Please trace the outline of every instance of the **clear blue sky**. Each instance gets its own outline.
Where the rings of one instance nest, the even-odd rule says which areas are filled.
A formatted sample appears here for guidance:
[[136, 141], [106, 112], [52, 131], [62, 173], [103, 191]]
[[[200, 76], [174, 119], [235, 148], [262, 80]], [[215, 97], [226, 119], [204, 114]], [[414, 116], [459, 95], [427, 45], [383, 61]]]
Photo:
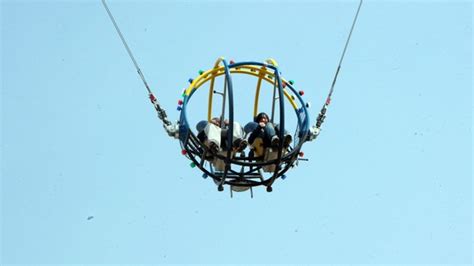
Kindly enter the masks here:
[[[220, 194], [211, 180], [204, 180], [181, 154], [178, 142], [167, 137], [148, 100], [144, 89], [99, 0], [93, 1], [2, 1], [1, 6], [1, 244], [0, 263], [47, 264], [158, 263], [314, 264], [319, 263], [472, 264], [472, 1], [365, 1], [356, 29], [342, 68], [328, 117], [318, 140], [302, 147], [310, 161], [289, 172], [287, 180], [278, 180], [271, 194], [256, 188], [254, 200], [248, 193], [235, 194], [231, 200], [228, 190]], [[181, 1], [133, 2], [109, 0], [109, 5], [155, 93], [173, 120], [177, 119], [176, 103], [188, 78], [196, 76], [198, 70], [211, 68], [217, 57], [224, 56], [228, 59], [262, 61], [270, 56], [277, 60], [285, 77], [296, 81], [297, 89], [305, 89], [305, 98], [313, 103], [313, 122], [329, 88], [358, 1]], [[246, 91], [236, 89], [239, 99], [248, 99]], [[196, 113], [206, 106], [195, 104]]]

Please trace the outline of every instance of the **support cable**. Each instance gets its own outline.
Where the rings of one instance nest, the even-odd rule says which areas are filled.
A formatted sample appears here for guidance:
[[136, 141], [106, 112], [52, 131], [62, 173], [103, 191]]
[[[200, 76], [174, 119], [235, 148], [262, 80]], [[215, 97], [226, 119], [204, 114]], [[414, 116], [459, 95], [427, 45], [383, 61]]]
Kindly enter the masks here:
[[342, 63], [351, 37], [362, 5], [364, 0], [360, 0], [360, 2], [353, 21], [350, 31], [343, 50], [334, 78], [331, 85], [329, 93], [326, 99], [325, 103], [320, 112], [318, 116], [316, 121], [316, 125], [311, 129], [310, 140], [312, 140], [316, 138], [320, 131], [320, 129], [326, 117], [326, 112], [328, 107], [331, 102], [331, 98], [334, 91], [334, 89], [338, 75], [340, 71]]
[[154, 107], [157, 112], [159, 119], [163, 122], [163, 126], [167, 132], [169, 136], [177, 138], [178, 136], [178, 126], [171, 123], [168, 118], [165, 110], [162, 108], [157, 99], [152, 92], [134, 56], [118, 26], [105, 0], [102, 0], [102, 3], [108, 14], [108, 15], [112, 22], [125, 48], [135, 67], [138, 74], [143, 82], [148, 93], [149, 98]]

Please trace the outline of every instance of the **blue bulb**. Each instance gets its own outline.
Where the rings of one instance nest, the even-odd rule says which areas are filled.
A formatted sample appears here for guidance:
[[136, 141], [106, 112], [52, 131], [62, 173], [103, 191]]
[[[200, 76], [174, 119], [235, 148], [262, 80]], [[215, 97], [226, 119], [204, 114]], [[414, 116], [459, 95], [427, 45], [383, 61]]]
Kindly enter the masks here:
[[208, 176], [205, 172], [202, 176], [205, 180]]
[[286, 175], [282, 175], [281, 178], [282, 180], [286, 179], [287, 176]]

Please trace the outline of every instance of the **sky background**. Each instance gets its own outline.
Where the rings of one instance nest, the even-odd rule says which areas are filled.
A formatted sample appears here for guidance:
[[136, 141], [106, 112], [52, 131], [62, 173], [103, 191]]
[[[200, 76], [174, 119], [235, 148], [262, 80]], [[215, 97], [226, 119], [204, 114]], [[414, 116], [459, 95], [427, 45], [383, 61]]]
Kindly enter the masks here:
[[[302, 147], [308, 162], [289, 172], [286, 180], [276, 180], [272, 194], [258, 187], [252, 200], [249, 193], [229, 195], [228, 188], [222, 193], [181, 155], [178, 141], [168, 138], [147, 98], [146, 92], [100, 1], [1, 1], [1, 242], [0, 264], [101, 264], [105, 263], [144, 264], [201, 263], [310, 264], [329, 263], [352, 264], [472, 264], [472, 1], [365, 1], [337, 83], [332, 103], [320, 138]], [[176, 104], [189, 77], [195, 77], [199, 69], [210, 69], [220, 55], [236, 61], [262, 61], [271, 56], [277, 60], [285, 78], [295, 80], [295, 87], [306, 91], [304, 99], [313, 102], [311, 113], [314, 121], [329, 89], [358, 1], [113, 1], [109, 5], [153, 90], [172, 120], [178, 119]], [[253, 92], [237, 86], [234, 91], [241, 104], [240, 121], [249, 119]], [[197, 115], [208, 107], [197, 100], [191, 105]]]

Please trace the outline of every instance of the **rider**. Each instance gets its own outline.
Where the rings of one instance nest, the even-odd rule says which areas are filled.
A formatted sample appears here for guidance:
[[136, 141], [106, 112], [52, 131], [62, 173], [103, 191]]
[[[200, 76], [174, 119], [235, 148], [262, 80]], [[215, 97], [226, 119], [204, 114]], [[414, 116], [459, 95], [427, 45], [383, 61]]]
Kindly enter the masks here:
[[234, 122], [233, 125], [232, 145], [227, 144], [227, 133], [229, 129], [229, 123], [228, 119], [224, 120], [223, 127], [221, 127], [221, 121], [219, 117], [215, 117], [208, 121], [201, 121], [195, 126], [198, 132], [198, 137], [209, 149], [211, 153], [215, 154], [221, 150], [228, 150], [229, 146], [231, 146], [234, 151], [240, 152], [244, 150], [247, 146], [247, 142], [244, 138], [244, 131], [242, 127], [238, 122]]
[[[261, 138], [263, 143], [263, 148], [278, 148], [280, 141], [278, 134], [279, 129], [278, 125], [274, 125], [270, 120], [267, 114], [262, 112], [255, 117], [254, 122], [251, 122], [246, 125], [246, 132], [251, 132], [248, 138], [248, 142], [252, 145], [257, 138]], [[292, 136], [285, 131], [284, 141], [283, 148], [288, 148], [290, 144], [292, 140]]]

